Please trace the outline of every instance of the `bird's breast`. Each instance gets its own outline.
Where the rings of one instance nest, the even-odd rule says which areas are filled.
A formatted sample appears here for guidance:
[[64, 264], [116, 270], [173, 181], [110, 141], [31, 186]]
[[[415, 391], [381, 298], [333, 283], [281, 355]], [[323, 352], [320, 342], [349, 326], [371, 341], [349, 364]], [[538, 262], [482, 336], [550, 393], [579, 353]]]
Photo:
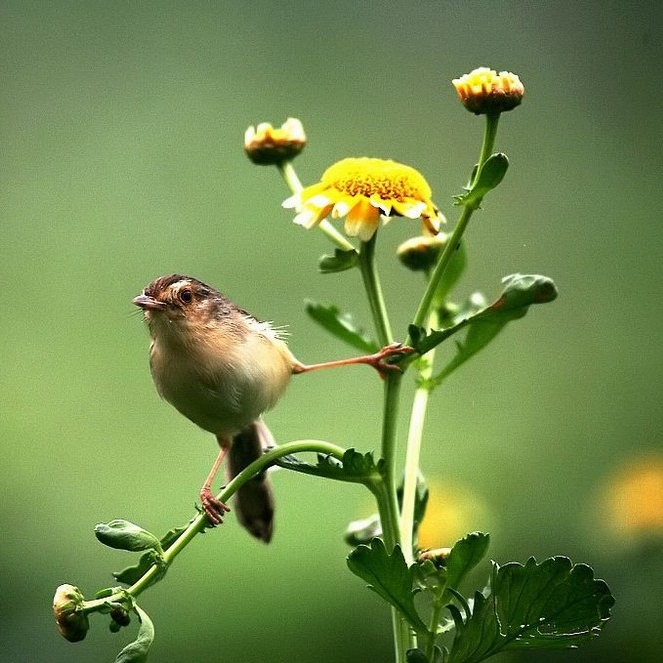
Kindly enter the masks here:
[[287, 387], [292, 373], [293, 358], [284, 342], [256, 333], [251, 333], [236, 337], [226, 335], [216, 338], [208, 334], [190, 343], [171, 343], [155, 338], [150, 349], [150, 365], [155, 384], [160, 395], [188, 418], [202, 428], [218, 435], [230, 435], [246, 426], [275, 404]]

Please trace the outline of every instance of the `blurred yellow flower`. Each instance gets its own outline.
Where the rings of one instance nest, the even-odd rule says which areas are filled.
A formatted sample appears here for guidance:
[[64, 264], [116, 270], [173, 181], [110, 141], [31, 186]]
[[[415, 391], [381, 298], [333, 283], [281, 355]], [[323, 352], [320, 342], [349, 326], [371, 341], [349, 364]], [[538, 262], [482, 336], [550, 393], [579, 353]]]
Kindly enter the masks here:
[[497, 72], [486, 67], [481, 67], [452, 81], [462, 103], [468, 110], [476, 114], [496, 114], [510, 110], [517, 106], [521, 103], [525, 90], [518, 76], [510, 72]]
[[627, 535], [656, 532], [663, 533], [663, 458], [649, 457], [636, 460], [612, 477], [608, 484], [606, 504], [608, 512], [608, 521], [612, 529]]
[[451, 546], [470, 531], [481, 529], [492, 523], [492, 519], [489, 508], [479, 495], [466, 486], [453, 482], [440, 483], [436, 480], [428, 481], [429, 497], [424, 517], [418, 531], [418, 544], [420, 549], [435, 549], [441, 546]]
[[437, 234], [442, 216], [431, 200], [431, 189], [424, 177], [416, 169], [391, 160], [363, 157], [344, 159], [334, 164], [323, 173], [321, 181], [300, 191], [283, 202], [283, 207], [296, 209], [295, 223], [310, 229], [330, 214], [334, 218], [345, 217], [344, 229], [348, 236], [357, 237], [362, 241], [368, 241], [379, 227], [380, 217], [402, 216], [413, 219], [421, 217], [425, 230], [432, 234]]
[[258, 124], [257, 127], [251, 126], [245, 131], [244, 147], [246, 154], [253, 163], [260, 165], [274, 165], [293, 158], [302, 151], [306, 143], [306, 137], [303, 126], [300, 120], [296, 118], [288, 118], [280, 128], [274, 128], [271, 124], [266, 122]]

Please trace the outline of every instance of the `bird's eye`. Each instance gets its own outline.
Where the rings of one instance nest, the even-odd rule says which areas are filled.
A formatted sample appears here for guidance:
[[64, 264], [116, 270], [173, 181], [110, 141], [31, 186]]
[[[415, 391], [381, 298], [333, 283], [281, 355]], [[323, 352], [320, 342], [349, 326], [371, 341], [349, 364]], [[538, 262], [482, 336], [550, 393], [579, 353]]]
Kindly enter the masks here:
[[179, 291], [178, 296], [179, 300], [184, 304], [190, 304], [193, 300], [193, 291], [189, 288], [183, 288]]

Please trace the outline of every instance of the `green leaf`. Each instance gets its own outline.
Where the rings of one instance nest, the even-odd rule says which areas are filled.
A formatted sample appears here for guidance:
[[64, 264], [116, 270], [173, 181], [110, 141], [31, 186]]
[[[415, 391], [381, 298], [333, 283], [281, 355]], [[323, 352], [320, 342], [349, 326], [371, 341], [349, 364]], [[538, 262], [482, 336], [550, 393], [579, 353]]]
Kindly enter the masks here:
[[510, 563], [500, 567], [494, 563], [488, 595], [476, 592], [471, 616], [466, 619], [454, 605], [448, 606], [456, 625], [456, 632], [448, 663], [477, 663], [501, 651], [522, 648], [574, 648], [596, 636], [610, 615], [614, 600], [606, 583], [595, 578], [592, 568], [583, 564], [573, 565], [567, 557], [552, 557], [539, 564], [531, 557], [525, 565]]
[[[502, 278], [504, 288], [499, 298], [486, 309], [492, 314], [512, 314], [508, 319], [513, 319], [524, 316], [530, 305], [550, 302], [557, 298], [558, 292], [553, 280], [543, 275], [525, 275], [516, 273]], [[490, 315], [487, 311], [484, 316]]]
[[95, 526], [94, 530], [96, 538], [105, 545], [112, 548], [136, 552], [153, 549], [159, 552], [163, 552], [158, 538], [153, 534], [137, 525], [128, 521], [120, 519], [116, 519], [106, 523], [100, 523]]
[[447, 587], [457, 589], [468, 572], [478, 565], [485, 556], [490, 543], [490, 538], [489, 534], [478, 532], [473, 532], [468, 534], [462, 539], [456, 542], [452, 548], [446, 561], [447, 579]]
[[467, 266], [467, 252], [465, 246], [465, 242], [461, 241], [454, 252], [452, 257], [444, 272], [441, 280], [436, 290], [434, 297], [434, 304], [438, 306], [443, 303], [464, 272]]
[[285, 455], [274, 462], [278, 466], [303, 473], [337, 480], [360, 483], [366, 483], [378, 477], [382, 465], [382, 461], [375, 462], [372, 452], [361, 453], [353, 449], [348, 449], [344, 453], [342, 462], [331, 456], [319, 454], [316, 465], [306, 462], [293, 455]]
[[431, 591], [435, 596], [435, 601], [440, 607], [453, 597], [463, 600], [456, 590], [468, 572], [476, 566], [484, 557], [488, 548], [490, 539], [489, 535], [479, 532], [473, 532], [456, 542], [451, 549], [445, 548], [421, 551], [417, 561], [417, 581], [423, 589]]
[[[126, 568], [121, 571], [112, 574], [117, 581], [129, 585], [131, 585], [138, 581], [154, 564], [159, 564], [161, 557], [153, 551], [146, 551], [140, 558], [137, 564]], [[167, 550], [187, 527], [183, 526], [170, 529], [161, 539], [160, 543], [163, 550]], [[155, 577], [151, 584], [153, 584], [162, 578], [165, 573], [166, 568], [162, 567], [162, 573]]]
[[344, 250], [336, 248], [333, 256], [329, 255], [324, 255], [320, 258], [318, 266], [321, 273], [333, 273], [347, 270], [355, 266], [358, 262], [359, 254], [356, 250]]
[[416, 565], [408, 568], [406, 564], [400, 547], [396, 546], [390, 555], [387, 551], [385, 545], [381, 539], [377, 538], [371, 542], [370, 546], [361, 545], [351, 552], [347, 559], [347, 563], [350, 571], [368, 583], [369, 587], [401, 613], [418, 634], [429, 634], [428, 629], [419, 616], [414, 605], [414, 595], [417, 590], [413, 590]]
[[428, 332], [424, 329], [410, 325], [409, 332], [413, 347], [417, 353], [424, 354], [463, 329], [468, 327], [464, 340], [457, 343], [457, 352], [441, 372], [430, 381], [430, 389], [438, 385], [456, 369], [485, 347], [500, 333], [507, 323], [522, 317], [527, 313], [531, 305], [553, 301], [557, 296], [557, 289], [551, 278], [540, 275], [530, 275], [514, 274], [501, 279], [504, 286], [500, 296], [490, 305], [483, 305], [483, 297], [477, 293], [473, 294], [468, 302], [457, 309], [449, 327]]
[[494, 153], [484, 162], [476, 180], [469, 191], [465, 194], [455, 197], [456, 204], [461, 204], [475, 209], [479, 207], [484, 196], [499, 185], [503, 179], [509, 166], [509, 162], [507, 156], [503, 153]]
[[370, 338], [364, 330], [356, 325], [350, 314], [341, 313], [335, 305], [325, 305], [308, 299], [305, 304], [305, 309], [310, 317], [333, 335], [355, 348], [367, 353], [375, 353], [380, 349], [376, 342]]
[[133, 609], [137, 614], [140, 621], [140, 628], [136, 640], [123, 648], [116, 658], [114, 663], [145, 663], [147, 660], [147, 656], [154, 639], [155, 632], [153, 624], [148, 615], [138, 605], [134, 604]]

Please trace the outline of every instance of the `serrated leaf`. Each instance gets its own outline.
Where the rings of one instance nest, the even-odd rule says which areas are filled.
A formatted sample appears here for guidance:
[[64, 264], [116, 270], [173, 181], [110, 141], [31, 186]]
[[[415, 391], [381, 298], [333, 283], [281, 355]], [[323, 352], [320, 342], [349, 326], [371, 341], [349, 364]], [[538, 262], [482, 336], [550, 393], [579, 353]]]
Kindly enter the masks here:
[[354, 321], [351, 315], [346, 313], [341, 313], [335, 305], [325, 305], [308, 299], [305, 304], [305, 309], [309, 316], [315, 321], [337, 338], [363, 352], [371, 354], [377, 352], [380, 348], [370, 336], [360, 327]]
[[352, 448], [344, 452], [343, 461], [343, 470], [346, 475], [353, 477], [368, 477], [374, 475], [378, 472], [378, 466], [375, 462], [373, 452], [369, 452], [361, 453]]
[[387, 602], [398, 610], [418, 634], [428, 634], [428, 629], [419, 616], [414, 605], [414, 595], [417, 590], [413, 589], [416, 570], [414, 565], [408, 568], [405, 561], [400, 547], [396, 546], [390, 555], [381, 539], [375, 538], [369, 546], [361, 545], [351, 552], [347, 559], [347, 563], [350, 571], [366, 582], [368, 586]]
[[447, 577], [446, 575], [447, 585], [450, 588], [457, 589], [464, 578], [472, 569], [478, 565], [485, 556], [490, 543], [490, 538], [489, 534], [478, 532], [473, 532], [468, 534], [462, 539], [456, 542], [452, 548], [446, 561]]
[[336, 248], [334, 255], [323, 255], [319, 261], [318, 265], [320, 273], [334, 273], [347, 270], [353, 267], [357, 264], [359, 256], [358, 252], [354, 249], [350, 250], [344, 250]]
[[159, 540], [154, 534], [135, 524], [122, 519], [116, 519], [106, 523], [100, 523], [95, 526], [94, 531], [96, 537], [100, 542], [109, 547], [134, 552], [138, 552], [152, 549], [161, 552], [161, 546]]
[[381, 462], [376, 463], [371, 452], [361, 453], [353, 449], [349, 449], [344, 452], [343, 461], [327, 455], [318, 455], [317, 464], [313, 465], [292, 455], [283, 456], [274, 463], [281, 467], [302, 473], [344, 481], [363, 483], [375, 479], [380, 470]]
[[153, 642], [155, 633], [153, 624], [147, 613], [138, 606], [134, 604], [133, 609], [137, 613], [140, 623], [139, 631], [136, 640], [123, 648], [116, 658], [114, 663], [145, 663], [151, 646]]
[[456, 624], [456, 633], [448, 663], [477, 663], [501, 651], [512, 649], [561, 648], [576, 647], [599, 634], [601, 628], [610, 616], [610, 609], [614, 604], [614, 600], [605, 581], [595, 579], [592, 568], [583, 564], [573, 565], [567, 557], [552, 557], [539, 564], [531, 557], [526, 564], [512, 563], [501, 566], [494, 564], [488, 595], [476, 592], [471, 617], [465, 619], [454, 605], [448, 607]]

